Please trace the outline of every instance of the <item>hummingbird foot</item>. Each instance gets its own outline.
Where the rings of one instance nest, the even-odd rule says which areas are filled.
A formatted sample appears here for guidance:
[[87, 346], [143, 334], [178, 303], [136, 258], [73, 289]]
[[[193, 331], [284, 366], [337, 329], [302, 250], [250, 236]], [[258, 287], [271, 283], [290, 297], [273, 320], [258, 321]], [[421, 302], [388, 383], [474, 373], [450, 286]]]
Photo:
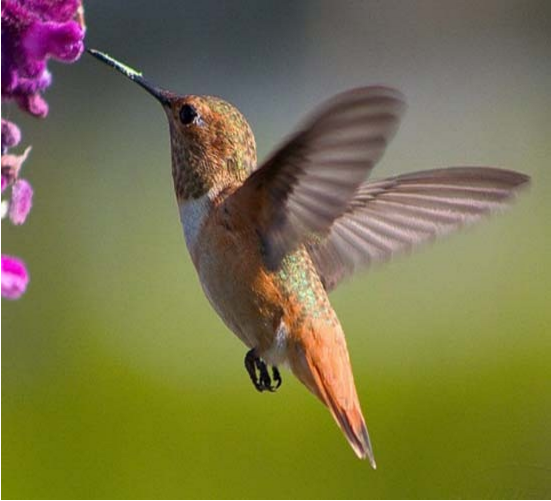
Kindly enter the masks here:
[[[277, 367], [273, 366], [272, 369], [272, 377], [270, 375], [266, 363], [257, 355], [255, 350], [251, 349], [245, 356], [245, 367], [255, 388], [260, 392], [266, 391], [274, 392], [281, 386], [282, 380], [281, 376]], [[272, 378], [275, 384], [272, 386]]]
[[282, 379], [279, 371], [277, 367], [276, 366], [272, 366], [272, 376], [275, 383], [274, 391], [278, 389], [281, 385], [282, 383]]

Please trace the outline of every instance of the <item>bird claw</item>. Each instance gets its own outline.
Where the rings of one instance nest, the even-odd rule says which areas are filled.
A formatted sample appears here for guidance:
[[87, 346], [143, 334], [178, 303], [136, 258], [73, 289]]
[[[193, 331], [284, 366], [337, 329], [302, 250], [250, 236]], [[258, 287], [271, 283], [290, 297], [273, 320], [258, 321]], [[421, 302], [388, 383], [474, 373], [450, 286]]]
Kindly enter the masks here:
[[[255, 388], [260, 392], [267, 391], [274, 392], [281, 386], [282, 380], [281, 376], [277, 367], [273, 366], [272, 369], [272, 376], [270, 376], [266, 363], [259, 357], [257, 355], [254, 349], [252, 349], [245, 355], [245, 367]], [[274, 384], [272, 385], [272, 377]]]
[[277, 367], [276, 366], [272, 366], [272, 376], [275, 383], [275, 385], [272, 391], [276, 391], [281, 385], [282, 383], [282, 379], [279, 371]]

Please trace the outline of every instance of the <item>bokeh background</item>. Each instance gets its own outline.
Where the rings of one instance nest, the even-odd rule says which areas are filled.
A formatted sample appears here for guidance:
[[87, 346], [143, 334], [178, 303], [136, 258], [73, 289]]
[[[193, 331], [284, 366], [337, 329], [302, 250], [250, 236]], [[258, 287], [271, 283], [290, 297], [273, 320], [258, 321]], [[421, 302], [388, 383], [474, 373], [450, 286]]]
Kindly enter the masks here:
[[498, 165], [533, 175], [533, 185], [508, 213], [357, 278], [331, 295], [347, 335], [358, 388], [369, 425], [379, 469], [357, 460], [326, 410], [285, 371], [283, 386], [277, 394], [258, 394], [251, 385], [242, 363], [245, 349], [216, 316], [202, 294], [184, 244], [172, 189], [167, 125], [161, 108], [142, 90], [87, 55], [74, 65], [51, 64], [55, 82], [46, 95], [52, 112], [41, 122], [5, 106], [2, 113], [21, 124], [25, 143], [34, 145], [24, 171], [35, 187], [35, 206], [24, 227], [2, 226], [3, 250], [24, 257], [32, 273], [30, 286], [22, 301], [2, 303], [2, 485], [4, 498], [258, 498], [549, 497], [551, 493], [551, 91], [551, 5], [546, 0], [426, 1], [144, 1], [85, 1], [89, 43], [142, 70], [151, 81], [179, 92], [221, 95], [241, 108], [256, 132], [260, 158], [265, 157], [311, 108], [332, 94], [359, 85], [385, 83], [403, 90], [410, 104], [405, 121], [373, 177], [449, 165]]

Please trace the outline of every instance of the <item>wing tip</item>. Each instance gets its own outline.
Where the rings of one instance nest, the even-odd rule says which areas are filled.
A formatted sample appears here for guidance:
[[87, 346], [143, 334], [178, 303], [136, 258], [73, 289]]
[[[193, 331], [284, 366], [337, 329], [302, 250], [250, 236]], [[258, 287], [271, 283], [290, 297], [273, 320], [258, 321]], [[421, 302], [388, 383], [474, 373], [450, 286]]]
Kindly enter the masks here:
[[527, 188], [531, 185], [532, 181], [531, 176], [528, 175], [520, 172], [512, 171], [508, 171], [516, 175], [516, 184], [515, 186], [520, 188], [521, 187]]
[[405, 112], [407, 107], [405, 94], [393, 87], [382, 84], [372, 85], [360, 86], [348, 89], [336, 94], [320, 105], [317, 111], [316, 117], [337, 105], [341, 105], [344, 103], [354, 103], [356, 106], [358, 103], [371, 104], [375, 104], [385, 99], [390, 106], [389, 111], [391, 110], [398, 120]]
[[518, 188], [529, 185], [531, 181], [531, 177], [524, 173], [517, 171], [495, 167], [477, 167], [489, 173], [494, 173], [496, 178], [508, 182], [512, 188]]
[[531, 177], [524, 173], [517, 171], [491, 166], [451, 166], [441, 168], [411, 172], [405, 174], [401, 174], [385, 180], [377, 181], [380, 183], [387, 181], [411, 182], [421, 179], [441, 182], [454, 181], [481, 183], [501, 183], [502, 187], [512, 191], [515, 190], [528, 187], [531, 183]]

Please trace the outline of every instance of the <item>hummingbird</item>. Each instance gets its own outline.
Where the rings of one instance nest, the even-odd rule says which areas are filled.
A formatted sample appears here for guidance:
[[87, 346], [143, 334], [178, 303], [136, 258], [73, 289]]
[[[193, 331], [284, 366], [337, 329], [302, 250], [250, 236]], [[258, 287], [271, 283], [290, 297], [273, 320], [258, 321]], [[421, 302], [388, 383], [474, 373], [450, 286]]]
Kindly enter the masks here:
[[357, 393], [343, 329], [327, 295], [345, 279], [357, 272], [474, 222], [510, 204], [521, 186], [528, 184], [528, 175], [493, 167], [450, 167], [404, 174], [373, 181], [366, 180], [396, 132], [405, 109], [404, 95], [387, 86], [367, 86], [346, 91], [326, 101], [261, 164], [257, 163], [255, 138], [247, 121], [237, 108], [218, 97], [202, 95], [180, 95], [152, 85], [137, 71], [99, 51], [90, 49], [89, 53], [141, 86], [162, 105], [169, 122], [173, 183], [186, 244], [206, 298], [226, 325], [248, 348], [243, 363], [256, 390], [274, 392], [283, 381], [278, 367], [285, 366], [327, 407], [357, 456], [376, 466], [368, 431]]

